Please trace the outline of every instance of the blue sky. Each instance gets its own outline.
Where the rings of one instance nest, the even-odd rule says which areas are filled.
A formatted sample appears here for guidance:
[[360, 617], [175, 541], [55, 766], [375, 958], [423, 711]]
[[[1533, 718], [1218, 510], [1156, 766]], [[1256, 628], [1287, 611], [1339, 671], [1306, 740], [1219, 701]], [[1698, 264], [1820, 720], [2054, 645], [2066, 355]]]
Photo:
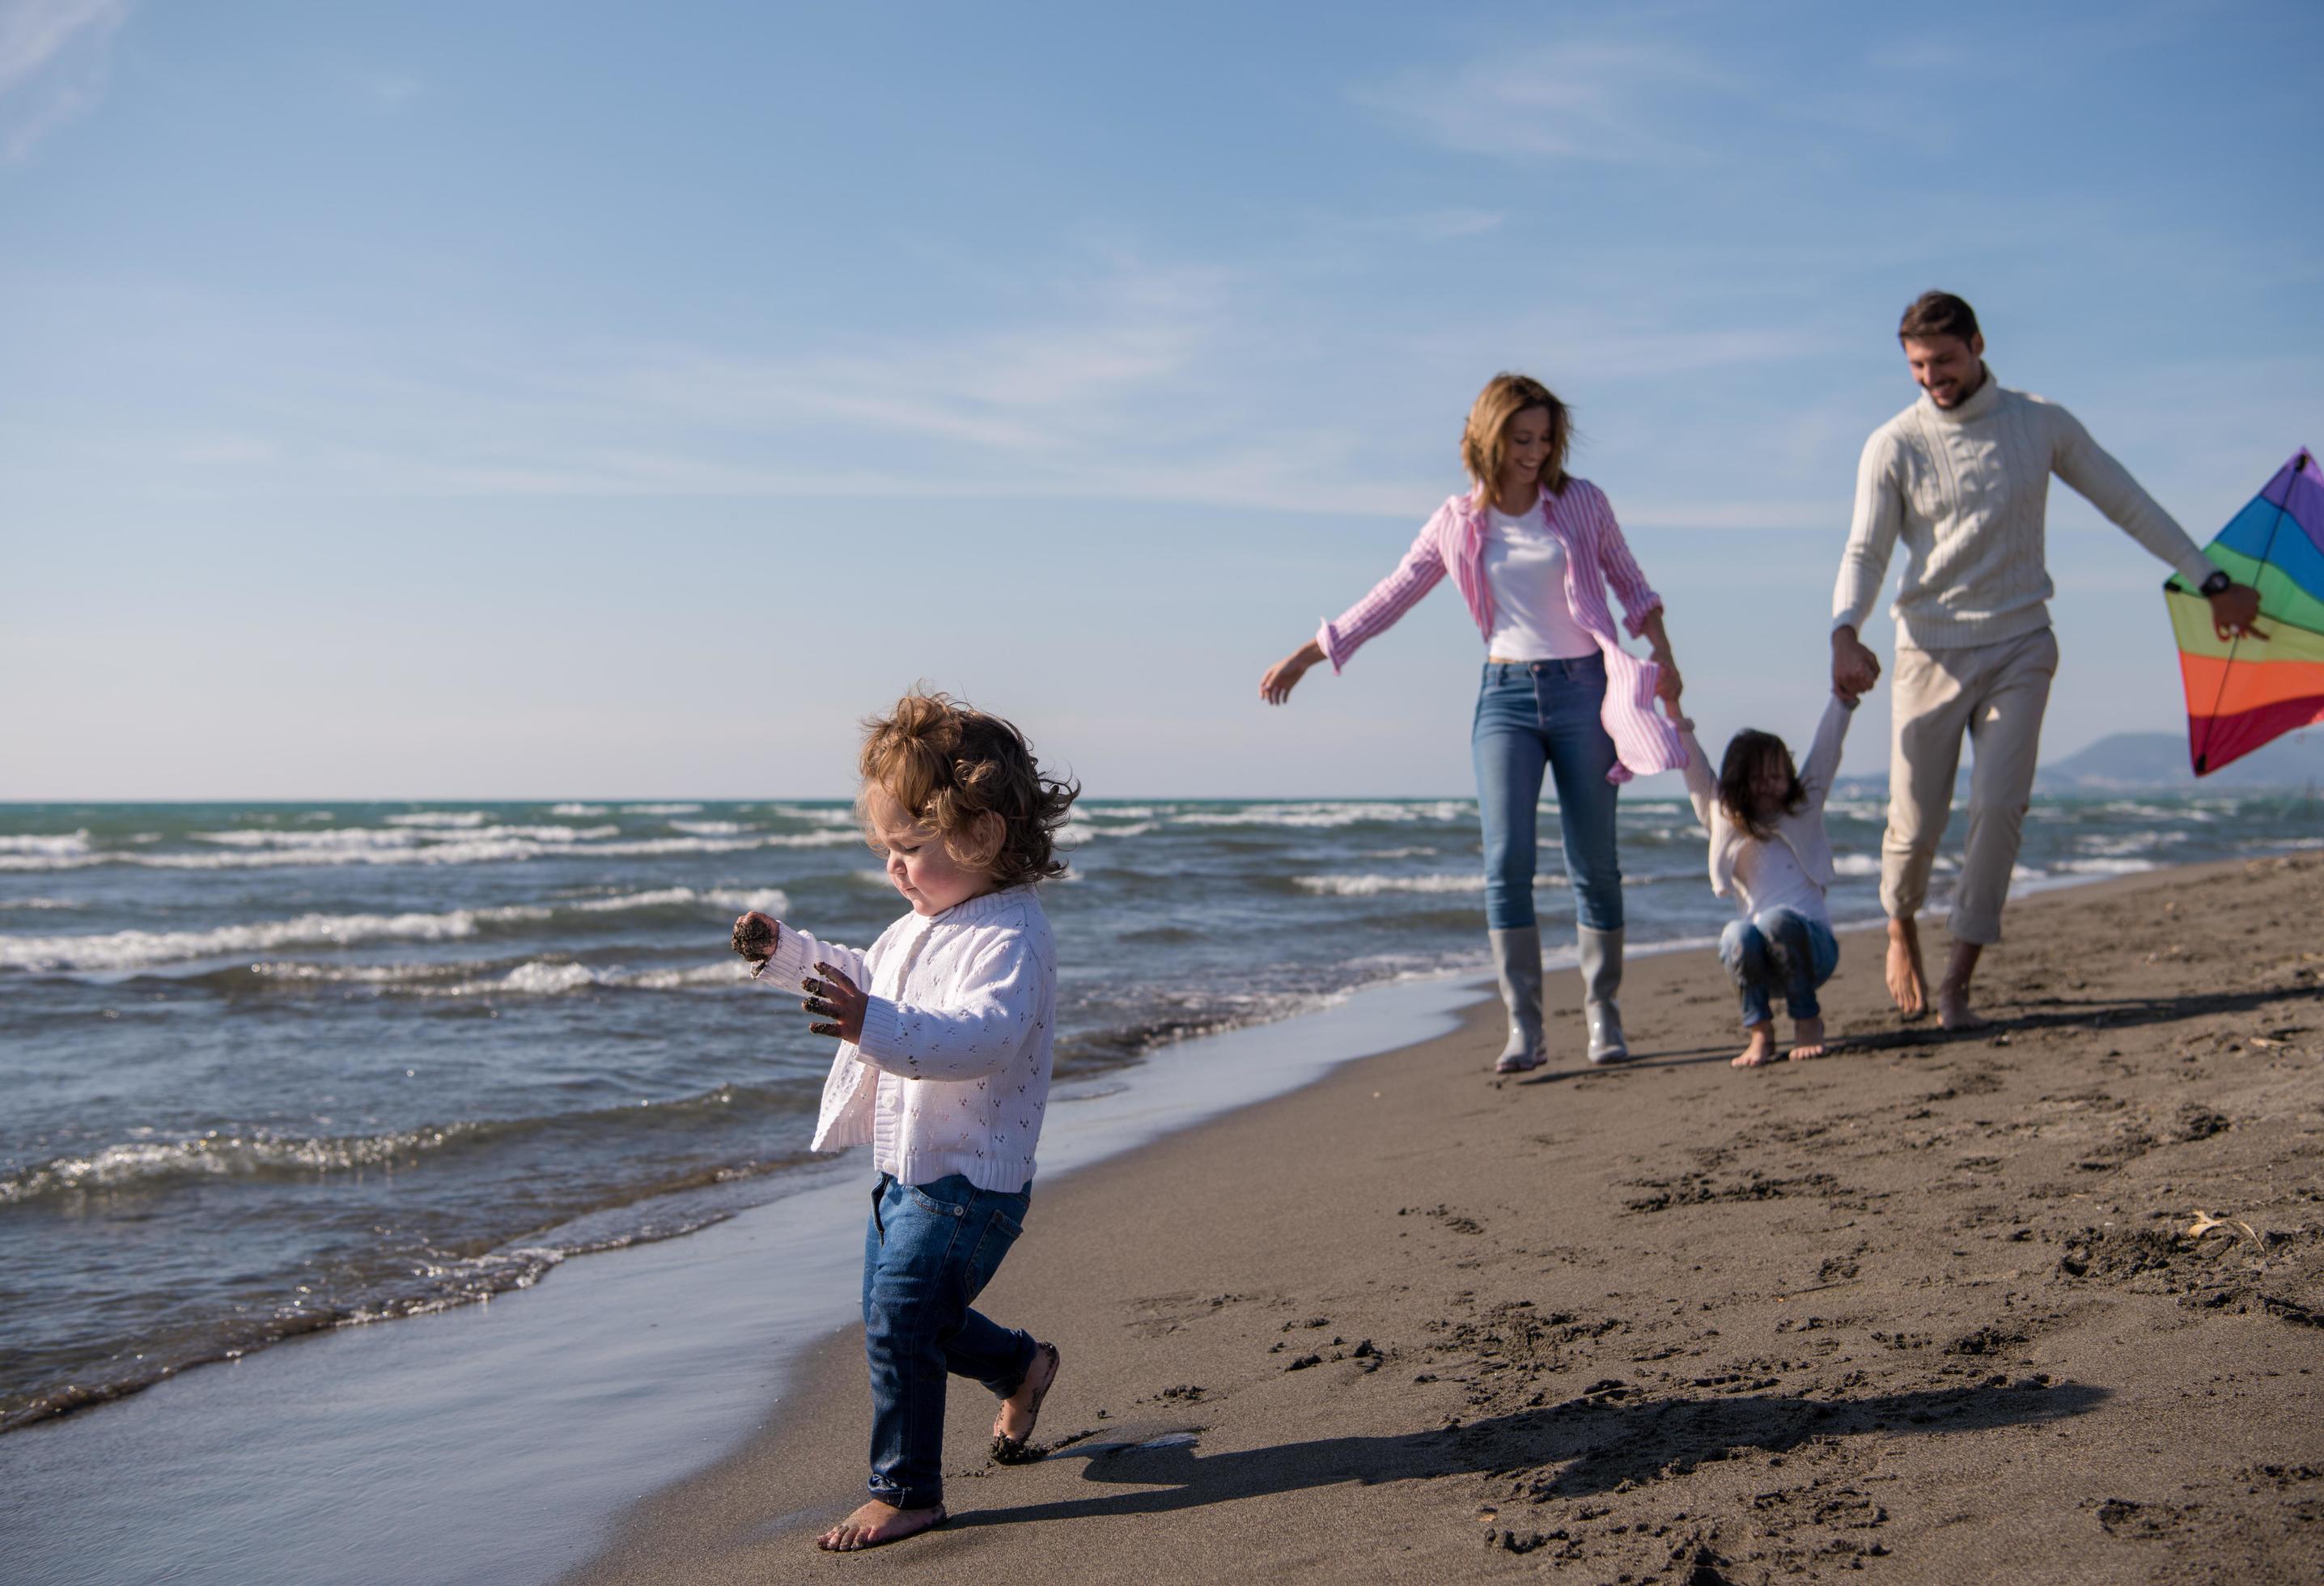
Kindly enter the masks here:
[[[847, 792], [855, 720], [922, 678], [1013, 716], [1099, 796], [1465, 793], [1478, 640], [1448, 586], [1337, 678], [1314, 675], [1283, 711], [1257, 703], [1259, 673], [1383, 574], [1459, 477], [1454, 442], [1475, 389], [1501, 367], [1545, 378], [1579, 410], [1578, 471], [1606, 487], [1657, 586], [1706, 737], [1749, 723], [1803, 736], [1819, 710], [1831, 589], [1862, 438], [1914, 394], [1891, 332], [1903, 303], [1939, 284], [1978, 304], [2000, 379], [2066, 402], [2202, 541], [2300, 445], [2324, 444], [2324, 243], [2313, 162], [2324, 145], [2324, 14], [2311, 5], [1571, 6], [309, 5], [0, 0], [0, 798], [824, 795]], [[2176, 669], [2153, 562], [2059, 484], [2050, 517], [2063, 664], [2045, 742], [2053, 758], [2112, 731], [2178, 727]], [[1885, 693], [1853, 733], [1849, 770], [1885, 764]]]

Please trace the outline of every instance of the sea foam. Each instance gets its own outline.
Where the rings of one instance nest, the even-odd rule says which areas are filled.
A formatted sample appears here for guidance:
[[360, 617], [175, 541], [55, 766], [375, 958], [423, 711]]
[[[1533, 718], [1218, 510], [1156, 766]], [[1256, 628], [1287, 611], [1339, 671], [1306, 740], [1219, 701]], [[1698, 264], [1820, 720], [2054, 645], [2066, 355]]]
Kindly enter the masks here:
[[778, 916], [788, 910], [788, 898], [780, 890], [696, 889], [678, 887], [606, 898], [429, 913], [327, 915], [314, 912], [288, 919], [231, 925], [197, 931], [153, 932], [137, 930], [59, 936], [0, 936], [0, 968], [38, 973], [129, 971], [172, 963], [279, 952], [288, 948], [327, 946], [345, 947], [383, 941], [444, 941], [471, 938], [490, 927], [552, 920], [560, 911], [595, 914], [662, 908], [694, 908], [737, 912], [753, 908]]

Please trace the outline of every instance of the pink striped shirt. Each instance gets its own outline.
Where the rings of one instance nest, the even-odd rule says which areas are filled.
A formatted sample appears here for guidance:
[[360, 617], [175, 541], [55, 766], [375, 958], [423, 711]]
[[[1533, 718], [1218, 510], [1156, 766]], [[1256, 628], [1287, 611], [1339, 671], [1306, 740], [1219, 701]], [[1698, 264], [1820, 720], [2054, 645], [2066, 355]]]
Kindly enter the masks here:
[[[1601, 719], [1616, 748], [1618, 762], [1608, 777], [1612, 781], [1683, 767], [1687, 754], [1678, 731], [1653, 707], [1660, 668], [1621, 649], [1606, 595], [1609, 582], [1624, 605], [1628, 632], [1640, 636], [1645, 618], [1664, 604], [1640, 572], [1603, 492], [1588, 481], [1570, 477], [1563, 494], [1542, 496], [1543, 521], [1567, 548], [1565, 590], [1574, 617], [1597, 642], [1607, 664], [1608, 689]], [[1396, 569], [1335, 621], [1324, 621], [1315, 640], [1337, 673], [1361, 645], [1389, 627], [1451, 572], [1482, 635], [1489, 637], [1496, 621], [1491, 590], [1482, 572], [1486, 517], [1483, 501], [1466, 493], [1451, 497], [1425, 523]]]

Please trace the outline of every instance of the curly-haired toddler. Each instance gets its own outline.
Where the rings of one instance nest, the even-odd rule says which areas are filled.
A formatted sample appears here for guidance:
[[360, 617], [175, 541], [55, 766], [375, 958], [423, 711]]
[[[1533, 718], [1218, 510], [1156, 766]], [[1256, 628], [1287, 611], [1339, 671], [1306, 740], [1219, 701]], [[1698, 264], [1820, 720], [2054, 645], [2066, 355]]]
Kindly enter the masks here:
[[943, 1522], [941, 1443], [948, 1375], [973, 1377], [1003, 1400], [993, 1427], [992, 1456], [1005, 1463], [1036, 1456], [1030, 1442], [1040, 1406], [1060, 1367], [1057, 1347], [991, 1321], [970, 1307], [1024, 1227], [1050, 1074], [1056, 982], [1052, 935], [1035, 889], [1064, 870], [1052, 840], [1079, 789], [1042, 774], [1023, 735], [1007, 722], [934, 694], [916, 692], [866, 725], [857, 808], [865, 834], [910, 909], [862, 954], [755, 913], [737, 921], [737, 936], [773, 930], [764, 979], [802, 991], [816, 1032], [842, 1040], [826, 1083], [813, 1149], [871, 1144], [879, 1176], [864, 1248], [862, 1312], [873, 1402], [869, 1500], [817, 1540], [825, 1550], [849, 1551], [899, 1540]]

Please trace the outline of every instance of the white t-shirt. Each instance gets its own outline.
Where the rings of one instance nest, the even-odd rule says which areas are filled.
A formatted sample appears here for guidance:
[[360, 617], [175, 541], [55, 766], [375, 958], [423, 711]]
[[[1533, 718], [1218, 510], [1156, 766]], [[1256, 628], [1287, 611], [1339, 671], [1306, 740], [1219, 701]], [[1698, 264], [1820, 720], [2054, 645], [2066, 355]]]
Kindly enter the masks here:
[[1495, 625], [1488, 640], [1488, 656], [1515, 661], [1572, 659], [1599, 653], [1597, 642], [1574, 617], [1566, 592], [1567, 553], [1563, 541], [1549, 529], [1539, 511], [1514, 518], [1495, 508], [1489, 509], [1489, 525], [1481, 558], [1482, 572], [1492, 596]]
[[1825, 891], [1809, 877], [1791, 844], [1779, 834], [1769, 841], [1746, 840], [1736, 855], [1734, 876], [1739, 914], [1746, 918], [1771, 907], [1787, 906], [1810, 919], [1831, 925]]

